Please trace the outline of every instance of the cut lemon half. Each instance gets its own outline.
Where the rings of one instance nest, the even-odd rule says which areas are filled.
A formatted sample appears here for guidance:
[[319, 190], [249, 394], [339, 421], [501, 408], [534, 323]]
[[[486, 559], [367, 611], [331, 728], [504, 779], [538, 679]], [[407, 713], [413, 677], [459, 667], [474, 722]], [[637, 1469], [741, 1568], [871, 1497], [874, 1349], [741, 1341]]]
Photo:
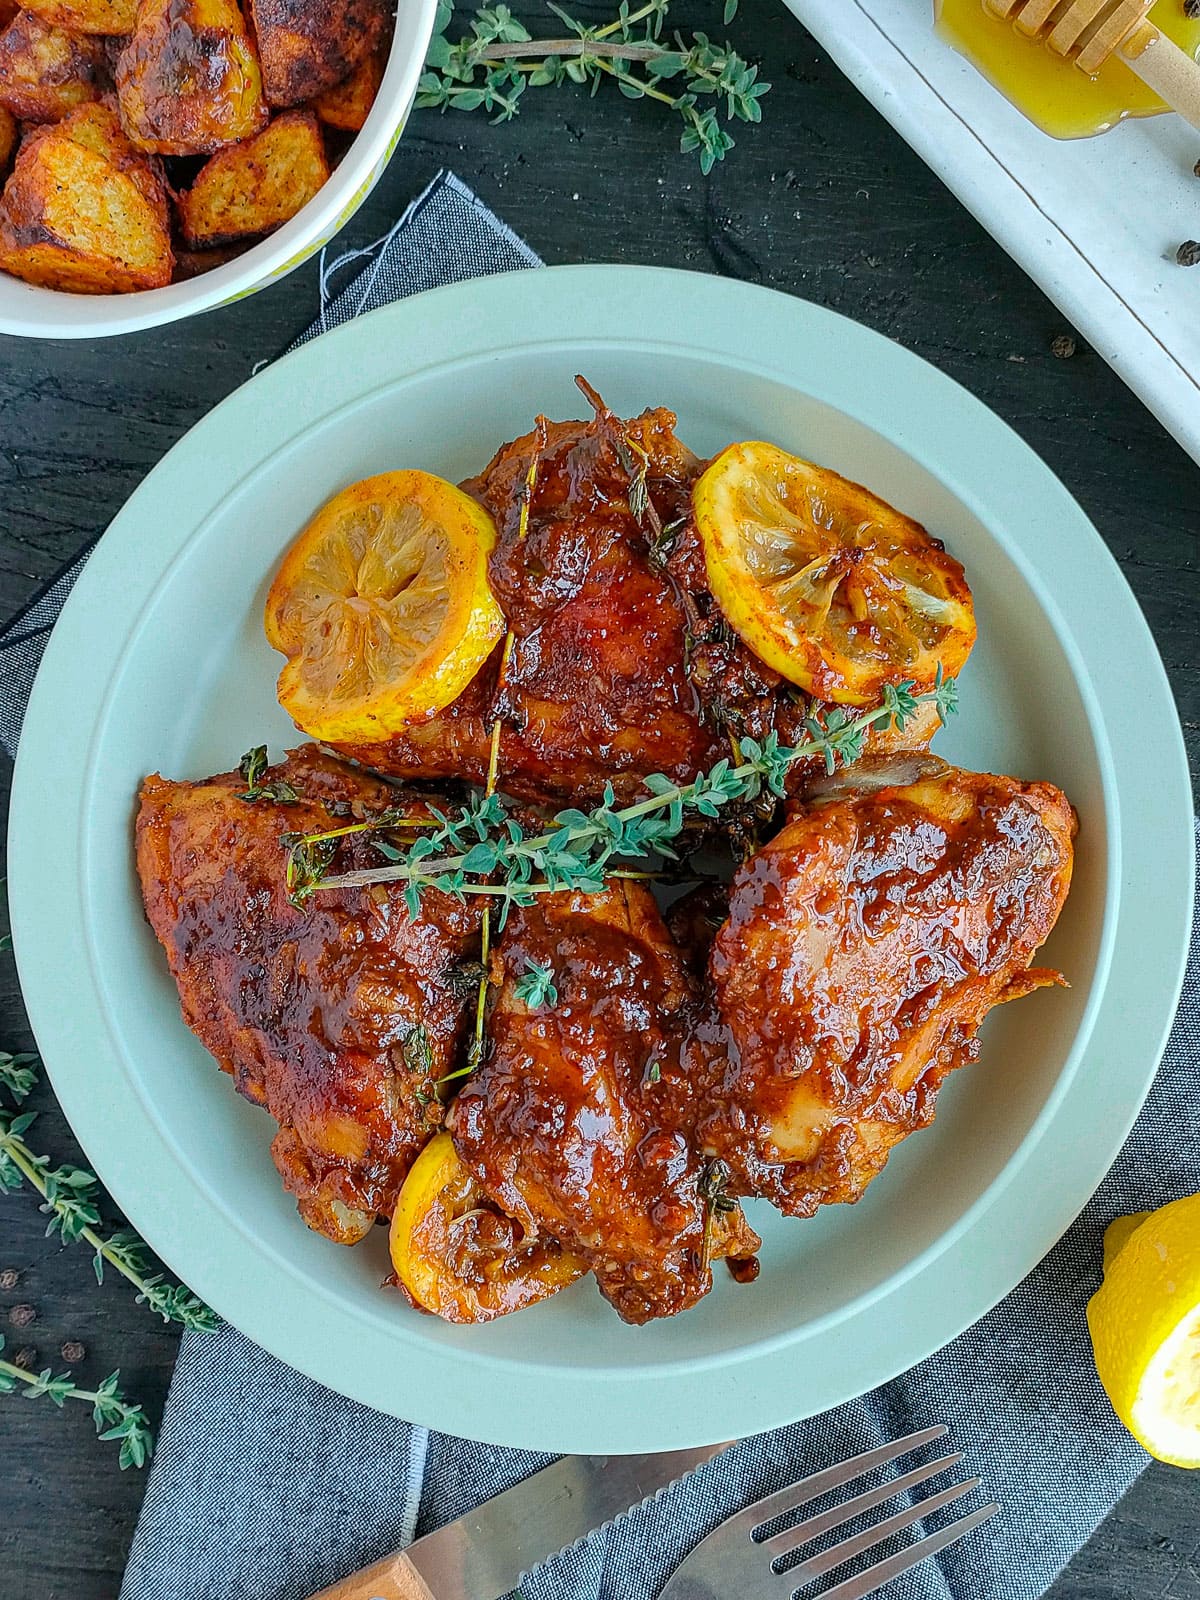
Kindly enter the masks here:
[[926, 530], [862, 486], [765, 442], [732, 444], [712, 462], [693, 487], [694, 511], [706, 558], [710, 591], [728, 622], [761, 661], [820, 700], [861, 706], [877, 703], [884, 685], [911, 680], [918, 693], [933, 687], [939, 666], [946, 677], [956, 675], [973, 646], [976, 630], [971, 595], [961, 567]]
[[559, 1291], [583, 1274], [586, 1265], [549, 1238], [527, 1239], [521, 1225], [490, 1206], [473, 1176], [457, 1154], [450, 1133], [442, 1131], [427, 1144], [404, 1181], [391, 1224], [389, 1240], [393, 1268], [399, 1281], [416, 1305], [452, 1323], [481, 1323], [523, 1308]]
[[288, 658], [278, 680], [278, 701], [303, 731], [322, 741], [376, 742], [438, 712], [458, 696], [485, 661], [506, 624], [488, 583], [488, 556], [496, 541], [496, 527], [484, 509], [451, 483], [424, 471], [408, 470], [381, 474], [352, 484], [323, 506], [286, 554], [270, 590], [263, 619], [268, 642]]
[[1200, 1467], [1200, 1195], [1178, 1200], [1136, 1221], [1133, 1227], [1117, 1225], [1134, 1219], [1117, 1219], [1106, 1236], [1106, 1257], [1103, 1284], [1088, 1304], [1087, 1315], [1098, 1374], [1119, 1418], [1146, 1450], [1159, 1459], [1182, 1467]]

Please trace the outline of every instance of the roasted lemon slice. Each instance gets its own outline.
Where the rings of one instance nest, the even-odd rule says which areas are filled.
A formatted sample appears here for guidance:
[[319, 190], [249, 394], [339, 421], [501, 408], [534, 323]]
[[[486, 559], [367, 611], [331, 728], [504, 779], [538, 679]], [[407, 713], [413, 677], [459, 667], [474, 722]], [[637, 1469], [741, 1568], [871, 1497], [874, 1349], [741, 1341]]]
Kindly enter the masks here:
[[1160, 1460], [1191, 1468], [1200, 1467], [1200, 1199], [1200, 1194], [1173, 1202], [1152, 1213], [1117, 1219], [1106, 1233], [1103, 1283], [1086, 1307], [1098, 1374], [1117, 1414], [1144, 1448]]
[[441, 710], [461, 693], [505, 630], [504, 618], [488, 584], [487, 558], [497, 536], [489, 514], [454, 485], [429, 473], [407, 469], [383, 474], [349, 485], [322, 508], [286, 554], [269, 592], [264, 619], [268, 642], [288, 658], [278, 680], [278, 700], [302, 730], [320, 741], [375, 742]]
[[525, 1307], [551, 1295], [575, 1281], [586, 1269], [585, 1264], [549, 1239], [528, 1240], [519, 1224], [489, 1205], [474, 1178], [458, 1156], [449, 1132], [440, 1132], [428, 1143], [405, 1179], [391, 1224], [390, 1251], [396, 1277], [416, 1304], [452, 1323], [482, 1323]]
[[695, 514], [706, 557], [710, 590], [729, 623], [761, 660], [820, 700], [855, 705], [875, 704], [884, 684], [911, 680], [919, 693], [933, 686], [939, 665], [946, 677], [957, 673], [970, 651], [976, 634], [971, 595], [961, 567], [922, 527], [861, 486], [764, 442], [744, 442], [728, 446], [699, 477], [693, 492]]

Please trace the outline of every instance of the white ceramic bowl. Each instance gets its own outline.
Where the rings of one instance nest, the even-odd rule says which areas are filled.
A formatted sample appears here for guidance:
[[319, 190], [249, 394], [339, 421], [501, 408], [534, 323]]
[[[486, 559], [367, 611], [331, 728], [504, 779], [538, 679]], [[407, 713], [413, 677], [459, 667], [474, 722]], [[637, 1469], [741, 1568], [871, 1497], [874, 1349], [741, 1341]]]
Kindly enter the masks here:
[[38, 288], [0, 272], [0, 333], [37, 338], [92, 338], [123, 334], [177, 320], [242, 298], [281, 278], [315, 253], [348, 221], [374, 187], [396, 147], [409, 114], [433, 26], [437, 0], [399, 0], [395, 34], [385, 75], [366, 123], [319, 194], [289, 222], [235, 260], [198, 277], [162, 288], [125, 294], [88, 295]]

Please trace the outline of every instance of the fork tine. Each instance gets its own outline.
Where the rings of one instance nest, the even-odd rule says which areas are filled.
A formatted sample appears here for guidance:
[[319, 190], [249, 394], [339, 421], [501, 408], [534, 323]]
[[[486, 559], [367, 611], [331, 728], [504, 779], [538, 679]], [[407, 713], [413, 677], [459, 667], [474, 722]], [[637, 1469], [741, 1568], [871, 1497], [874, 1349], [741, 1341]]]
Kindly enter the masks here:
[[893, 1579], [953, 1544], [998, 1513], [1000, 1506], [992, 1503], [932, 1534], [861, 1573], [824, 1592], [819, 1600], [864, 1600]]
[[809, 1582], [867, 1550], [874, 1548], [895, 1533], [955, 1502], [980, 1486], [982, 1480], [977, 1477], [952, 1486], [894, 1514], [856, 1535], [810, 1558], [785, 1574], [797, 1584]]
[[948, 1455], [886, 1482], [849, 1500], [840, 1503], [762, 1542], [761, 1549], [774, 1559], [867, 1512], [956, 1465], [962, 1458], [961, 1452]]
[[748, 1533], [777, 1516], [796, 1509], [882, 1465], [946, 1435], [949, 1430], [946, 1425], [938, 1424], [834, 1465], [761, 1499], [730, 1520], [737, 1531]]

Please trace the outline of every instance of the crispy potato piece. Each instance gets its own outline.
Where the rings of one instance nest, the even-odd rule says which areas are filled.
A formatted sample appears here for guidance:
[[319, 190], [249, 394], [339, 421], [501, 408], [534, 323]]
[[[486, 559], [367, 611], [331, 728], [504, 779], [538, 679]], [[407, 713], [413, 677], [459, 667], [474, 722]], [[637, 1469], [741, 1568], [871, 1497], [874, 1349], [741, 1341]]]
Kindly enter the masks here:
[[190, 189], [178, 197], [178, 209], [183, 236], [190, 246], [217, 245], [275, 229], [295, 215], [330, 177], [319, 124], [312, 112], [291, 111], [276, 117], [265, 131], [244, 143], [216, 153], [203, 168]]
[[387, 64], [388, 48], [387, 43], [369, 55], [340, 83], [315, 98], [311, 103], [311, 108], [326, 125], [350, 132], [360, 131], [375, 100]]
[[162, 216], [129, 170], [124, 171], [91, 143], [97, 128], [89, 123], [81, 140], [61, 128], [39, 130], [23, 144], [0, 201], [0, 268], [41, 287], [88, 293], [124, 292], [162, 286], [170, 281], [174, 257]]
[[0, 105], [0, 169], [6, 169], [17, 145], [19, 134], [19, 127], [16, 119], [9, 110]]
[[140, 0], [135, 30], [119, 57], [116, 74], [121, 120], [130, 139], [141, 149], [164, 155], [206, 154], [254, 135], [265, 126], [270, 115], [263, 99], [261, 74], [255, 49], [235, 0]]
[[176, 250], [174, 281], [184, 281], [200, 276], [241, 256], [254, 243], [253, 239], [235, 244], [200, 250], [180, 249]]
[[57, 125], [56, 131], [69, 137], [75, 142], [105, 157], [119, 170], [131, 178], [158, 215], [164, 231], [169, 235], [171, 218], [166, 185], [160, 160], [136, 149], [123, 130], [115, 104], [109, 96], [103, 100], [89, 103], [75, 109]]
[[308, 102], [341, 82], [382, 43], [391, 25], [393, 7], [389, 0], [250, 0], [250, 11], [258, 43], [266, 97], [273, 106], [292, 107]]
[[75, 106], [99, 97], [105, 58], [102, 40], [67, 33], [26, 11], [21, 11], [0, 36], [0, 103], [20, 120], [38, 123], [56, 122]]
[[133, 30], [138, 0], [22, 0], [23, 9], [40, 16], [43, 21], [71, 32], [92, 35], [116, 35], [129, 34]]

